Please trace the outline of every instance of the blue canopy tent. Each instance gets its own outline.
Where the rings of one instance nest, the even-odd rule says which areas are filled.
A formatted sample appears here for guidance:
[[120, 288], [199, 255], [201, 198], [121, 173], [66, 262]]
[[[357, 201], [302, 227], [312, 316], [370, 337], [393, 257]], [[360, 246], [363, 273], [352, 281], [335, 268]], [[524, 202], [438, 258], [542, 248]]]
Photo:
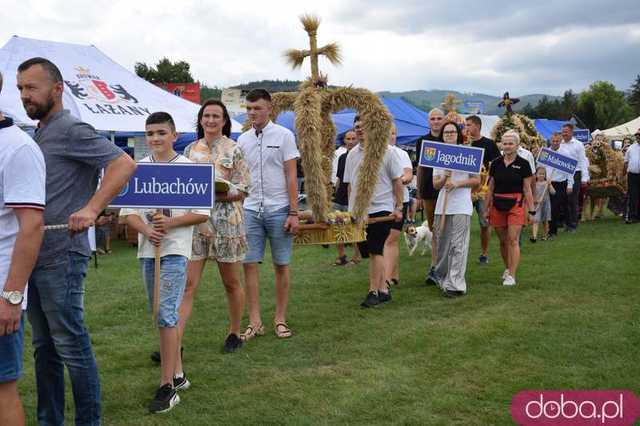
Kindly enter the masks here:
[[[402, 145], [410, 145], [417, 139], [429, 132], [428, 121], [428, 114], [412, 105], [400, 98], [389, 98], [381, 97], [382, 101], [394, 118], [397, 130], [397, 144]], [[346, 109], [331, 115], [336, 127], [338, 140], [341, 140], [345, 133], [353, 127], [353, 122], [356, 112], [350, 109]], [[277, 123], [289, 129], [295, 133], [295, 114], [291, 111], [286, 111], [279, 114], [276, 120]], [[234, 118], [240, 122], [246, 121], [246, 114], [242, 114]]]
[[[549, 140], [554, 132], [560, 132], [563, 125], [567, 123], [567, 121], [558, 120], [542, 119], [535, 119], [534, 122], [536, 129], [545, 140]], [[583, 143], [588, 143], [591, 139], [590, 132], [588, 129], [584, 129], [574, 128], [574, 137], [578, 140]]]

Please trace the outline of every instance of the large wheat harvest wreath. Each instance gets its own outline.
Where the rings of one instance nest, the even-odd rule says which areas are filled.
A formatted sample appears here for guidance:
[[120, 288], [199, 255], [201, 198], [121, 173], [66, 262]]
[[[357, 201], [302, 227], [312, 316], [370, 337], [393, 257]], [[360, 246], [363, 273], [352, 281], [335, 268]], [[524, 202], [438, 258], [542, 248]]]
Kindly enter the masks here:
[[366, 89], [349, 87], [337, 88], [328, 88], [327, 77], [319, 72], [318, 63], [319, 56], [323, 55], [333, 64], [339, 64], [341, 60], [339, 45], [333, 43], [317, 48], [317, 32], [320, 22], [319, 18], [309, 15], [303, 15], [300, 19], [310, 39], [310, 50], [289, 49], [285, 54], [288, 61], [294, 68], [300, 67], [307, 56], [311, 60], [311, 76], [300, 85], [298, 92], [276, 93], [272, 95], [272, 111], [271, 118], [274, 122], [280, 112], [290, 110], [295, 112], [295, 126], [305, 177], [305, 186], [314, 221], [319, 222], [326, 222], [330, 211], [331, 201], [331, 177], [332, 161], [335, 149], [336, 128], [330, 115], [346, 108], [356, 109], [362, 118], [365, 137], [364, 158], [358, 176], [357, 194], [352, 214], [358, 220], [364, 220], [370, 202], [390, 136], [392, 117], [377, 96]]

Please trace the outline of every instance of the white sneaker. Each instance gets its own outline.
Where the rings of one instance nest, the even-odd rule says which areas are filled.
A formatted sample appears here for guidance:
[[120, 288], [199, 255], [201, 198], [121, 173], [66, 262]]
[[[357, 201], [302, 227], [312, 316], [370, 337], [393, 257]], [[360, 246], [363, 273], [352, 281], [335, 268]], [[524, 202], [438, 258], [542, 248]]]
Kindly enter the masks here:
[[516, 281], [515, 280], [511, 275], [507, 273], [507, 274], [503, 281], [503, 286], [512, 286], [516, 285]]
[[503, 282], [507, 277], [508, 275], [509, 277], [509, 273], [510, 274], [508, 269], [505, 269], [505, 270], [502, 275]]

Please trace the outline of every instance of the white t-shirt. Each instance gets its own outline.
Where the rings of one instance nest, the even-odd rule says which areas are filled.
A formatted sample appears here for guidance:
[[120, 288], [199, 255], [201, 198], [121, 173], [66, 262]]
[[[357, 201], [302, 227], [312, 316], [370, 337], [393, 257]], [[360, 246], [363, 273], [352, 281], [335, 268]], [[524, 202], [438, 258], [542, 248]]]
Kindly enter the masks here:
[[[404, 169], [408, 168], [412, 170], [413, 166], [410, 158], [408, 153], [404, 150], [394, 145], [392, 147], [394, 151], [398, 156], [398, 160], [402, 168], [403, 176], [404, 174]], [[410, 201], [410, 197], [409, 192], [408, 185], [403, 185], [403, 203], [406, 203]]]
[[[194, 225], [189, 226], [184, 226], [170, 229], [162, 240], [161, 245], [160, 256], [173, 255], [181, 255], [190, 258], [192, 253], [192, 240]], [[155, 247], [142, 233], [138, 233], [138, 245], [137, 258], [155, 258]], [[120, 216], [136, 215], [140, 217], [146, 225], [151, 223], [151, 218], [157, 209], [139, 209], [123, 208], [120, 212]], [[171, 217], [183, 216], [189, 212], [210, 217], [210, 211], [206, 209], [170, 209]], [[170, 163], [191, 163], [192, 161], [182, 155], [178, 155]], [[153, 162], [152, 157], [150, 156], [142, 159], [140, 162]]]
[[640, 173], [640, 144], [636, 142], [629, 147], [624, 156], [624, 162], [627, 163], [627, 170], [629, 173], [633, 173], [637, 174]]
[[241, 134], [238, 140], [238, 146], [243, 150], [251, 175], [251, 184], [248, 195], [244, 201], [244, 208], [248, 210], [274, 212], [290, 205], [284, 166], [284, 162], [300, 157], [295, 141], [295, 137], [291, 131], [282, 126], [275, 124], [270, 121], [257, 136], [254, 128]]
[[[0, 291], [3, 291], [8, 275], [19, 226], [14, 209], [25, 208], [44, 210], [45, 202], [45, 186], [46, 178], [44, 157], [36, 143], [24, 132], [14, 125], [10, 119], [0, 120]], [[25, 299], [22, 307], [26, 309], [26, 287], [25, 289]]]
[[[403, 171], [397, 154], [388, 146], [383, 159], [383, 163], [378, 175], [378, 179], [374, 191], [373, 196], [368, 209], [368, 214], [373, 214], [379, 212], [386, 211], [393, 212], [395, 204], [393, 192], [393, 180], [401, 178]], [[361, 164], [364, 158], [364, 150], [359, 143], [358, 145], [349, 151], [345, 165], [344, 182], [350, 184], [349, 210], [353, 212], [358, 186], [358, 177]]]
[[589, 166], [589, 162], [585, 151], [584, 144], [573, 137], [569, 142], [562, 141], [560, 146], [565, 146], [570, 157], [578, 161], [576, 171], [581, 171], [581, 181], [584, 183], [588, 182], [590, 179], [588, 168]]
[[516, 154], [526, 160], [529, 164], [531, 168], [532, 174], [535, 175], [536, 170], [536, 166], [535, 159], [533, 155], [530, 151], [525, 148], [521, 146], [519, 146]]
[[[447, 199], [447, 205], [445, 215], [467, 215], [471, 216], [473, 213], [473, 206], [471, 196], [471, 187], [458, 187], [449, 192]], [[454, 182], [460, 182], [476, 175], [458, 171], [452, 171], [451, 180]], [[441, 215], [443, 211], [444, 198], [446, 192], [444, 189], [439, 191], [438, 198], [436, 203], [435, 212], [436, 215]], [[438, 169], [434, 169], [433, 176], [444, 176], [446, 170]]]
[[337, 181], [337, 175], [338, 165], [339, 159], [341, 155], [347, 152], [347, 149], [344, 145], [339, 147], [339, 148], [335, 150], [334, 155], [332, 162], [332, 168], [331, 181], [333, 185], [335, 185]]

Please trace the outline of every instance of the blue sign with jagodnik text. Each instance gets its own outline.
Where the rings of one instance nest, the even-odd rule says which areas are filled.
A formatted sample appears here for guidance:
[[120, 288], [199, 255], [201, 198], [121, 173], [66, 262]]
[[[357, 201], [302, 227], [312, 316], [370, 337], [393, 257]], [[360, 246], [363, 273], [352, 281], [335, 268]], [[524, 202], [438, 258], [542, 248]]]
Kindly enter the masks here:
[[479, 174], [483, 163], [484, 149], [480, 148], [463, 145], [456, 145], [423, 140], [419, 160], [419, 166], [430, 167], [440, 169], [466, 172], [474, 174]]
[[550, 167], [562, 173], [573, 175], [577, 167], [577, 160], [559, 153], [548, 148], [542, 148], [538, 155], [537, 163]]
[[213, 207], [215, 198], [214, 169], [213, 164], [183, 163], [148, 163], [137, 163], [136, 171], [127, 184], [111, 203], [109, 207], [120, 208], [125, 207], [140, 208], [209, 209]]

